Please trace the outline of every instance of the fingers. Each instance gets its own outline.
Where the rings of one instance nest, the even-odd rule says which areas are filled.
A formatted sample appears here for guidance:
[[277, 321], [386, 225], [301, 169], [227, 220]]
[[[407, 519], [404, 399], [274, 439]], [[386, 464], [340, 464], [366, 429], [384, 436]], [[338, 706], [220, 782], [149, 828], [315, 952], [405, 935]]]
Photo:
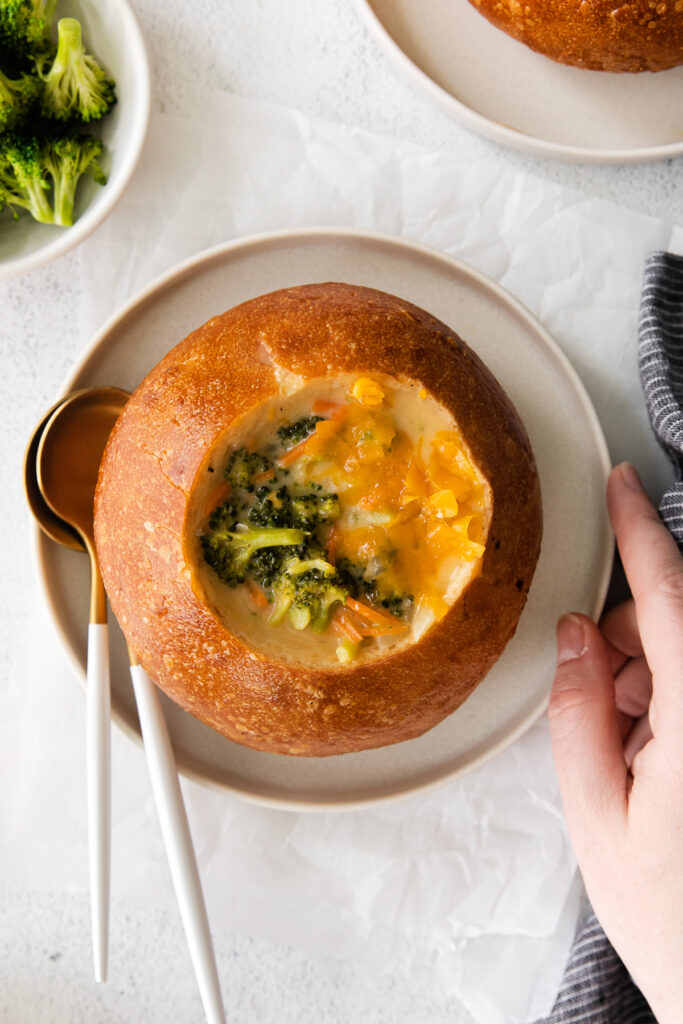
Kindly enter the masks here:
[[643, 656], [628, 661], [621, 670], [615, 679], [615, 689], [616, 705], [619, 710], [632, 718], [638, 718], [647, 713], [652, 695], [652, 677], [646, 660]]
[[643, 648], [638, 626], [634, 601], [632, 599], [622, 603], [611, 609], [603, 617], [600, 622], [600, 630], [607, 641], [617, 651], [619, 656], [614, 658], [613, 669], [616, 673], [628, 658], [640, 657], [643, 653]]
[[657, 592], [662, 581], [679, 576], [683, 577], [683, 559], [673, 538], [660, 519], [654, 507], [645, 493], [635, 469], [625, 462], [613, 470], [608, 481], [607, 496], [608, 508], [624, 567], [638, 611], [639, 600], [651, 598]]
[[683, 559], [673, 538], [660, 519], [645, 493], [634, 468], [625, 463], [611, 472], [607, 494], [608, 507], [625, 571], [634, 597], [638, 625], [643, 647], [654, 678], [657, 703], [663, 714], [663, 718], [677, 729], [683, 726], [683, 686], [681, 682], [681, 666], [683, 662]]
[[637, 720], [625, 741], [624, 748], [624, 758], [626, 763], [629, 768], [633, 768], [633, 763], [636, 757], [653, 736], [652, 730], [647, 715]]
[[584, 616], [568, 615], [560, 619], [557, 630], [558, 664], [548, 711], [554, 754], [568, 826], [575, 846], [588, 842], [594, 829], [603, 825], [610, 827], [625, 820], [627, 796], [627, 774], [615, 702], [614, 678], [610, 666], [609, 650], [596, 626]]
[[[645, 656], [639, 658], [627, 659], [615, 676], [615, 700], [617, 711], [617, 720], [622, 741], [626, 740], [634, 725], [634, 721], [648, 712], [652, 693], [652, 678]], [[608, 644], [612, 673], [615, 671], [613, 653], [615, 649]], [[626, 656], [621, 655], [621, 660]]]

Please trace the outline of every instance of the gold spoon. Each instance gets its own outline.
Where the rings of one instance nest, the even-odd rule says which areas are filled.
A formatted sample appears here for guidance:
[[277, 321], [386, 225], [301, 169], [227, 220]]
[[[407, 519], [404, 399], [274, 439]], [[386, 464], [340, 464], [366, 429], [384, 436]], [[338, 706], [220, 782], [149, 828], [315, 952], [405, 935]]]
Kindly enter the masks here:
[[[161, 705], [155, 687], [129, 647], [130, 669], [153, 790], [176, 893], [204, 1008], [209, 1024], [224, 1024], [224, 1011], [204, 900], [187, 817], [178, 781], [176, 765]], [[50, 539], [78, 551], [88, 550], [82, 536], [51, 508], [41, 490], [39, 476], [38, 452], [43, 451], [42, 440], [44, 432], [58, 410], [77, 398], [76, 393], [51, 408], [36, 429], [26, 451], [24, 467], [25, 490], [29, 506], [40, 527]], [[108, 412], [103, 418], [99, 452], [93, 440], [90, 455], [85, 452], [83, 457], [92, 459], [98, 469], [107, 439], [106, 421], [109, 414], [110, 430], [129, 394], [118, 389], [107, 388], [78, 393], [80, 406], [94, 406], [99, 395]], [[82, 466], [83, 477], [93, 486], [88, 503], [92, 520], [97, 473]]]
[[48, 418], [37, 444], [35, 463], [38, 487], [47, 506], [55, 517], [75, 532], [90, 559], [91, 583], [86, 692], [88, 813], [91, 905], [95, 977], [99, 983], [107, 977], [110, 879], [110, 684], [106, 594], [102, 580], [94, 540], [94, 497], [101, 458], [110, 433], [129, 395], [118, 388], [98, 388], [77, 391], [61, 402]]

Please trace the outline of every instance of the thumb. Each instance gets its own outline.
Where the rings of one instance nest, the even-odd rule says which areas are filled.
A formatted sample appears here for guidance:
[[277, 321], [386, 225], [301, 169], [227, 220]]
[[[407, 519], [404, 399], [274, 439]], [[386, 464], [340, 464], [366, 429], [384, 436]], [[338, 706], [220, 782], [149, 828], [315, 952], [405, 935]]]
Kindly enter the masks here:
[[548, 712], [553, 750], [568, 828], [575, 846], [590, 840], [593, 827], [626, 815], [627, 795], [627, 772], [616, 708], [614, 679], [610, 664], [609, 648], [595, 624], [585, 616], [572, 614], [561, 617], [557, 626], [558, 663], [551, 694]]

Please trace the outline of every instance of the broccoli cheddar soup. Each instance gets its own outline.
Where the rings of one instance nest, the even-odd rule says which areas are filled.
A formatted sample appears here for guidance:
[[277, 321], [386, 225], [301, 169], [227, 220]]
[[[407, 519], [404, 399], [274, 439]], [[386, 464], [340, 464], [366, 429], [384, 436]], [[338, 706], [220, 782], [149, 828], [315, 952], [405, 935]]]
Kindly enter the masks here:
[[265, 401], [230, 426], [206, 459], [194, 488], [186, 530], [194, 588], [219, 619], [254, 651], [295, 662], [344, 666], [379, 657], [418, 640], [447, 611], [480, 568], [492, 514], [491, 488], [473, 461], [453, 416], [416, 382], [400, 381], [381, 374], [359, 374], [312, 380], [297, 390]]

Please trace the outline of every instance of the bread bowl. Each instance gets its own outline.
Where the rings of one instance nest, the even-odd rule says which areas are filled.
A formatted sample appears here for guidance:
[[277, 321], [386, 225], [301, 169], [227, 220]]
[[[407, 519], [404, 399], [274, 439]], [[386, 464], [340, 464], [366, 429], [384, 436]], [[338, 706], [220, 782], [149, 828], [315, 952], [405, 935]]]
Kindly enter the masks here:
[[538, 52], [558, 62], [589, 69], [620, 73], [649, 71], [657, 72], [683, 64], [683, 0], [633, 0], [617, 3], [607, 0], [470, 0], [473, 6], [494, 25]]
[[462, 703], [495, 663], [515, 630], [532, 578], [541, 543], [542, 519], [539, 481], [528, 437], [511, 403], [488, 369], [452, 330], [413, 304], [372, 289], [342, 284], [317, 284], [284, 289], [244, 303], [207, 322], [169, 352], [136, 389], [112, 433], [102, 462], [95, 503], [95, 534], [101, 569], [113, 610], [141, 664], [173, 700], [237, 743], [272, 753], [312, 756], [341, 754], [407, 740], [426, 732]]

